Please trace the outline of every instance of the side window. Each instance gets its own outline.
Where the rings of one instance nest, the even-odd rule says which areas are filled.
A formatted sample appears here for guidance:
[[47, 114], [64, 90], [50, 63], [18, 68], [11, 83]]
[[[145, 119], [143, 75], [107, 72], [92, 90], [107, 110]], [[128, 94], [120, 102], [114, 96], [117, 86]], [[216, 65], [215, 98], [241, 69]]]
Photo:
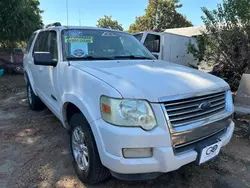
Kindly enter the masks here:
[[33, 33], [30, 38], [27, 45], [27, 49], [26, 50], [28, 54], [29, 52], [29, 51], [33, 42], [34, 39], [36, 35], [36, 33]]
[[156, 53], [160, 52], [160, 37], [159, 35], [149, 34], [148, 34], [144, 42], [144, 44], [150, 52], [156, 52]]
[[47, 51], [51, 53], [53, 60], [57, 60], [56, 61], [58, 60], [58, 56], [57, 41], [57, 35], [56, 31], [51, 31], [49, 32], [48, 43], [48, 49]]
[[33, 53], [36, 52], [50, 52], [52, 56], [53, 59], [56, 60], [58, 59], [57, 41], [57, 35], [55, 31], [43, 31], [39, 33], [36, 41], [35, 44], [34, 48]]
[[47, 41], [47, 37], [45, 36], [47, 36], [47, 32], [43, 32], [45, 31], [39, 33], [37, 38], [35, 44], [34, 48], [33, 53], [36, 52], [44, 52], [46, 51], [45, 46], [45, 42]]
[[135, 34], [134, 36], [137, 40], [141, 41], [143, 34], [144, 33], [138, 33], [140, 34]]

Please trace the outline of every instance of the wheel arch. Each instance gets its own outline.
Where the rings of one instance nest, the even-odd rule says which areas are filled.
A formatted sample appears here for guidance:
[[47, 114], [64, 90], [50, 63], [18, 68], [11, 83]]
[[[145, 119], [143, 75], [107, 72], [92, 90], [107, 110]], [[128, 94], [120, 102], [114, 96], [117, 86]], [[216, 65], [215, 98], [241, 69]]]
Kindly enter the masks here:
[[63, 123], [64, 127], [70, 131], [71, 130], [71, 126], [69, 124], [70, 118], [76, 113], [81, 113], [85, 119], [89, 126], [93, 134], [97, 147], [100, 157], [102, 152], [103, 154], [103, 145], [100, 133], [99, 132], [97, 127], [91, 125], [91, 123], [96, 119], [92, 119], [95, 118], [89, 114], [91, 114], [90, 111], [86, 110], [89, 109], [85, 106], [81, 105], [78, 104], [82, 104], [82, 101], [80, 100], [74, 99], [76, 100], [68, 100], [63, 104], [62, 111]]
[[26, 70], [28, 69], [24, 70], [24, 79], [26, 84], [29, 82], [33, 91], [35, 95], [37, 95], [34, 85], [34, 81], [32, 75], [29, 71]]
[[70, 93], [67, 93], [62, 96], [63, 105], [62, 106], [62, 114], [64, 125], [65, 128], [70, 129], [69, 121], [73, 114], [77, 113], [81, 113], [84, 117], [88, 123], [89, 125], [96, 119], [93, 114], [95, 113], [90, 111], [94, 109], [90, 109], [89, 107], [83, 99], [79, 97], [74, 94]]
[[62, 115], [63, 117], [64, 123], [65, 128], [70, 129], [71, 129], [71, 127], [69, 123], [69, 122], [73, 115], [77, 113], [81, 113], [84, 117], [86, 119], [85, 115], [82, 112], [78, 106], [71, 102], [65, 102], [63, 105]]

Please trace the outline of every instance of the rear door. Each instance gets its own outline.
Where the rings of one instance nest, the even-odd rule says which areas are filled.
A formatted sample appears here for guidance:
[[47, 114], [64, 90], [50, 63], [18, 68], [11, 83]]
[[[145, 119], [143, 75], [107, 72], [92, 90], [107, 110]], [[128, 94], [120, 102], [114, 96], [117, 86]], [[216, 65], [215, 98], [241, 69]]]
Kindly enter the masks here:
[[[23, 62], [24, 62], [23, 65], [25, 71], [27, 76], [28, 76], [29, 80], [30, 83], [34, 91], [37, 92], [35, 91], [34, 80], [34, 75], [32, 73], [33, 63], [33, 59], [32, 54], [33, 56], [33, 52], [32, 50], [36, 39], [37, 33], [38, 32], [34, 32], [31, 36], [28, 42], [26, 51], [24, 55]], [[27, 80], [28, 81], [26, 76], [24, 77], [27, 84]]]
[[32, 70], [32, 73], [35, 85], [35, 89], [36, 91], [39, 95], [40, 96], [42, 92], [42, 88], [41, 87], [43, 83], [44, 80], [43, 79], [41, 76], [42, 71], [43, 71], [45, 66], [37, 65], [34, 64], [34, 53], [37, 52], [46, 52], [45, 45], [47, 44], [45, 44], [48, 40], [48, 31], [40, 31], [38, 35], [36, 40], [35, 43], [33, 50], [32, 56], [30, 58]]

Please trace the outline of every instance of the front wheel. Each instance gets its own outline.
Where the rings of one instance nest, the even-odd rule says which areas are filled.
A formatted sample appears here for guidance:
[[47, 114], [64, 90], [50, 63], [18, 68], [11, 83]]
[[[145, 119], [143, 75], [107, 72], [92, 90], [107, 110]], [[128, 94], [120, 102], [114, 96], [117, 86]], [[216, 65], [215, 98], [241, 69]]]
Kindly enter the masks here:
[[78, 176], [82, 182], [90, 184], [93, 184], [98, 183], [106, 179], [110, 176], [110, 173], [108, 169], [102, 165], [98, 152], [95, 140], [92, 132], [90, 126], [82, 114], [74, 114], [69, 123], [72, 127], [71, 131], [70, 132], [70, 145], [71, 151], [73, 158], [73, 163]]

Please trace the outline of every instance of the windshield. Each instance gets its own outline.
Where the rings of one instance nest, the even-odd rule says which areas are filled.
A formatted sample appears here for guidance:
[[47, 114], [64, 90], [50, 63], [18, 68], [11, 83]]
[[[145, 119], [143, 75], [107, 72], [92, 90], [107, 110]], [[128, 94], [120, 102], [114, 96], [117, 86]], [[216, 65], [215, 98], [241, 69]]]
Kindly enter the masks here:
[[65, 60], [80, 60], [78, 59], [85, 60], [83, 59], [90, 60], [96, 60], [119, 59], [155, 59], [155, 57], [132, 35], [120, 32], [104, 30], [86, 29], [67, 29], [62, 31], [62, 35], [63, 53]]

